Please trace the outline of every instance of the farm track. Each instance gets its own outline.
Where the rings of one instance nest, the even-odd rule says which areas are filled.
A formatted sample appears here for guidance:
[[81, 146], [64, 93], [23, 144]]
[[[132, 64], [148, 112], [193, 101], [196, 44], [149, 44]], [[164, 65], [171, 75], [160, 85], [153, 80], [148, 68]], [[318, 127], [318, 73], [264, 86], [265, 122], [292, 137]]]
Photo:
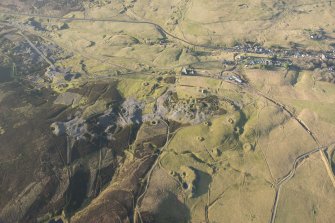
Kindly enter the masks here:
[[282, 109], [303, 128], [310, 136], [313, 140], [318, 146], [318, 148], [305, 153], [295, 158], [293, 165], [291, 169], [288, 174], [282, 177], [275, 185], [276, 189], [276, 193], [272, 210], [271, 217], [269, 223], [274, 223], [277, 211], [281, 188], [283, 184], [293, 178], [295, 174], [297, 169], [302, 163], [306, 159], [311, 155], [317, 152], [319, 152], [322, 160], [324, 164], [328, 175], [335, 189], [335, 179], [334, 174], [331, 169], [329, 162], [324, 153], [324, 150], [328, 148], [332, 143], [327, 146], [321, 145], [317, 137], [307, 125], [286, 107], [286, 106], [272, 98], [264, 94], [260, 91], [251, 87], [250, 84], [246, 86], [257, 93], [256, 94], [262, 97], [271, 102]]
[[[270, 220], [269, 223], [274, 223], [277, 210], [278, 202], [280, 197], [280, 193], [282, 185], [294, 177], [297, 169], [302, 163], [306, 159], [311, 155], [319, 151], [322, 160], [324, 164], [328, 175], [335, 189], [335, 179], [329, 163], [323, 151], [331, 145], [335, 143], [335, 141], [326, 146], [322, 146], [319, 141], [315, 134], [310, 130], [308, 126], [287, 108], [286, 106], [272, 98], [264, 94], [260, 91], [247, 84], [239, 84], [233, 81], [221, 79], [223, 81], [227, 83], [235, 85], [251, 93], [253, 93], [269, 101], [279, 107], [284, 111], [289, 114], [291, 118], [298, 122], [298, 123], [310, 136], [315, 142], [318, 146], [318, 148], [312, 150], [300, 155], [295, 158], [293, 165], [289, 172], [275, 183], [276, 192]], [[204, 75], [200, 75], [198, 76], [209, 77]]]
[[[138, 20], [135, 17], [134, 20], [107, 18], [67, 18], [59, 16], [53, 16], [38, 14], [21, 13], [9, 12], [0, 11], [0, 14], [5, 15], [11, 16], [34, 17], [38, 18], [47, 19], [59, 20], [67, 22], [75, 21], [84, 22], [105, 22], [122, 23], [135, 24], [150, 25], [156, 28], [157, 31], [163, 35], [161, 36], [170, 37], [178, 41], [185, 44], [195, 47], [197, 47], [209, 50], [221, 50], [234, 53], [237, 52], [244, 53], [248, 53], [244, 49], [232, 47], [227, 47], [217, 46], [198, 44], [194, 43], [183, 38], [177, 36], [169, 32], [160, 25], [151, 21], [143, 20]], [[302, 53], [304, 52], [297, 49], [293, 50], [285, 50], [284, 53], [287, 56], [294, 56], [296, 52]], [[266, 54], [273, 55], [273, 52], [266, 52], [248, 52], [251, 53], [262, 54]], [[329, 56], [334, 56], [332, 51], [322, 52], [322, 53], [330, 54]], [[310, 52], [315, 56], [321, 56], [317, 54], [321, 53], [319, 52]]]

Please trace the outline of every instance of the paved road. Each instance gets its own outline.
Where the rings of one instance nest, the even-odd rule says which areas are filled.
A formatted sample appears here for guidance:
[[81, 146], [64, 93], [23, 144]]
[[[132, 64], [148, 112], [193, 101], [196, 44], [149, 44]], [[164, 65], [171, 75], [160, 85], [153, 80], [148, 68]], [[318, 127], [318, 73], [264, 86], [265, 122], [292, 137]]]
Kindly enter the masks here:
[[283, 177], [276, 183], [275, 188], [276, 186], [276, 191], [274, 203], [272, 210], [271, 217], [269, 223], [274, 223], [275, 221], [276, 214], [280, 195], [281, 187], [284, 183], [291, 179], [295, 174], [296, 173], [296, 169], [302, 164], [302, 161], [309, 157], [311, 155], [315, 153], [320, 151], [320, 148], [318, 148], [311, 151], [305, 153], [297, 157], [294, 161], [292, 168], [288, 174]]
[[[179, 37], [171, 33], [166, 30], [160, 25], [151, 21], [129, 20], [124, 19], [106, 18], [67, 18], [59, 16], [53, 16], [37, 14], [22, 13], [14, 12], [8, 12], [0, 11], [0, 14], [6, 15], [19, 16], [34, 17], [41, 18], [58, 20], [67, 21], [96, 22], [113, 22], [122, 23], [141, 24], [145, 24], [153, 26], [164, 36], [168, 36], [174, 39], [187, 44], [191, 46], [198, 47], [206, 49], [219, 50], [223, 50], [229, 52], [249, 53], [262, 54], [266, 54], [272, 56], [279, 52], [274, 52], [268, 49], [264, 49], [261, 51], [249, 51], [252, 49], [243, 49], [243, 47], [229, 47], [215, 46], [199, 44], [194, 43], [187, 40]], [[285, 57], [295, 57], [299, 55], [304, 57], [308, 57], [305, 55], [309, 54], [314, 57], [319, 57], [324, 54], [328, 55], [331, 58], [335, 56], [333, 51], [321, 52], [314, 52], [308, 51], [308, 53], [302, 50], [303, 51], [296, 49], [292, 50], [283, 50], [282, 52]]]
[[236, 85], [251, 92], [253, 92], [278, 106], [288, 113], [290, 117], [297, 121], [301, 126], [313, 139], [319, 147], [313, 150], [307, 152], [295, 158], [293, 165], [289, 173], [284, 176], [275, 184], [276, 188], [276, 192], [274, 204], [272, 210], [271, 217], [269, 223], [274, 223], [277, 210], [278, 200], [279, 200], [281, 187], [284, 183], [291, 179], [295, 174], [297, 168], [301, 165], [302, 161], [309, 157], [311, 155], [317, 152], [320, 152], [321, 158], [325, 166], [327, 173], [330, 178], [335, 188], [335, 178], [330, 166], [324, 153], [324, 150], [331, 145], [335, 143], [335, 141], [326, 146], [321, 146], [320, 142], [316, 136], [309, 128], [304, 122], [297, 117], [289, 110], [288, 110], [286, 106], [264, 94], [260, 91], [245, 83], [238, 83], [234, 81], [219, 78], [225, 82]]
[[213, 49], [217, 49], [219, 48], [208, 46], [192, 43], [184, 39], [178, 37], [168, 32], [162, 27], [158, 24], [148, 21], [127, 20], [116, 19], [110, 18], [100, 18], [102, 19], [96, 18], [66, 18], [58, 16], [53, 16], [34, 14], [19, 13], [11, 12], [1, 12], [0, 10], [0, 14], [6, 15], [19, 16], [35, 17], [40, 18], [51, 19], [67, 21], [71, 21], [92, 22], [112, 22], [123, 23], [144, 24], [151, 25], [153, 26], [160, 32], [164, 35], [169, 36], [175, 39], [190, 45], [200, 47]]

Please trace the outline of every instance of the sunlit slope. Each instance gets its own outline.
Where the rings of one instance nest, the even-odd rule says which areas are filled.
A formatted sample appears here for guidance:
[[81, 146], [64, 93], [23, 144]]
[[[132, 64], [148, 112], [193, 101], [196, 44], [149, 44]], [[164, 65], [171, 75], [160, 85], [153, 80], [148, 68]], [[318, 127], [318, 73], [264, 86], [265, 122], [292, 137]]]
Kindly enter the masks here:
[[213, 45], [230, 45], [242, 41], [254, 41], [263, 43], [269, 46], [274, 45], [288, 46], [293, 43], [298, 43], [304, 45], [305, 47], [318, 49], [327, 47], [325, 43], [333, 40], [329, 39], [321, 42], [316, 42], [310, 39], [311, 34], [321, 29], [325, 31], [326, 35], [330, 37], [334, 36], [333, 30], [331, 25], [334, 21], [335, 6], [329, 1], [297, 0], [289, 1], [271, 1], [253, 0], [235, 1], [225, 0], [207, 1], [203, 0], [193, 1], [172, 1], [162, 4], [159, 0], [153, 1], [137, 1], [129, 11], [133, 12], [140, 17], [149, 20], [153, 20], [168, 28], [181, 37], [198, 44]]

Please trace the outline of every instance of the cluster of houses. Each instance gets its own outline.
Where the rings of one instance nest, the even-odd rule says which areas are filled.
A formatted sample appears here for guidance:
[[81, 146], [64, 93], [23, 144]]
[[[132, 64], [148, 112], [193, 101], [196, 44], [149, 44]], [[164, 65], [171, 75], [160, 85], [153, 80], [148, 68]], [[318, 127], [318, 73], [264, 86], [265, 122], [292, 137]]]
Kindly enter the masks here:
[[[246, 67], [258, 65], [266, 67], [285, 67], [292, 66], [293, 64], [292, 60], [297, 59], [316, 61], [316, 60], [320, 61], [324, 64], [327, 64], [328, 71], [333, 72], [335, 71], [335, 66], [332, 65], [332, 61], [335, 61], [335, 50], [325, 51], [316, 51], [302, 50], [297, 48], [289, 49], [279, 48], [267, 49], [257, 44], [253, 43], [247, 43], [245, 44], [237, 45], [232, 48], [228, 49], [228, 51], [239, 53], [234, 59], [236, 61], [223, 61], [223, 65], [224, 64], [235, 62], [235, 65], [240, 64], [244, 64]], [[324, 34], [319, 32], [312, 34], [315, 39], [320, 38]], [[256, 56], [243, 56], [243, 54], [252, 54], [250, 53], [262, 55], [258, 57]]]
[[[317, 57], [321, 58], [322, 57], [331, 58], [335, 59], [335, 50], [329, 51], [318, 52], [314, 51], [309, 51], [298, 49], [290, 49], [278, 48], [268, 49], [261, 46], [255, 43], [247, 43], [245, 44], [237, 45], [232, 48], [228, 48], [227, 51], [233, 52], [244, 53], [251, 53], [258, 54], [267, 55], [270, 57], [272, 57], [276, 55], [280, 55], [282, 57], [307, 58], [310, 57], [318, 58]], [[321, 38], [321, 34], [315, 33], [317, 34], [312, 34], [311, 37], [312, 38], [316, 39]]]
[[[211, 77], [228, 81], [234, 82], [237, 84], [244, 84], [245, 82], [245, 80], [239, 76], [233, 73], [225, 74], [222, 72], [218, 74], [216, 74], [210, 75], [201, 73], [197, 73], [195, 69], [191, 68], [183, 67], [181, 71], [181, 75], [190, 76], [202, 76]], [[203, 89], [202, 88], [201, 93], [205, 94], [207, 93], [205, 89]]]
[[251, 43], [245, 43], [247, 44], [239, 45], [234, 46], [232, 50], [240, 52], [249, 53], [266, 54], [274, 54], [274, 51], [270, 49], [267, 49], [257, 44]]
[[291, 65], [293, 64], [290, 60], [278, 59], [259, 58], [256, 57], [249, 57], [245, 59], [241, 62], [243, 63], [247, 66], [259, 65], [263, 65], [269, 67], [282, 67], [286, 65], [292, 66]]
[[195, 75], [196, 73], [195, 69], [191, 68], [183, 67], [181, 71], [181, 74], [184, 75]]

